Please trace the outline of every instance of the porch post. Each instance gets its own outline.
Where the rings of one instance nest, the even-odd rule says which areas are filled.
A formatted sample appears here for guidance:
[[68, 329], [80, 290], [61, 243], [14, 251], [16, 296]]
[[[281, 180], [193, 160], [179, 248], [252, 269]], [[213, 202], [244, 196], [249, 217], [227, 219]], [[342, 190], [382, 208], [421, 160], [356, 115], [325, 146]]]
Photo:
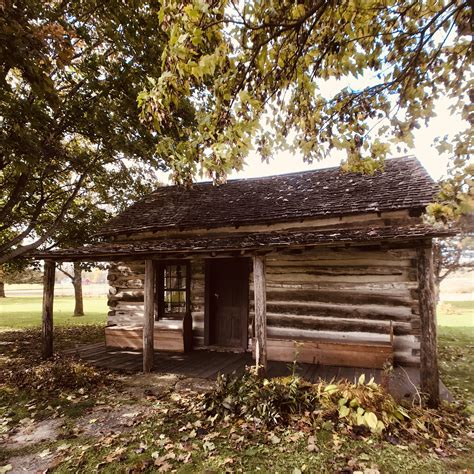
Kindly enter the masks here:
[[437, 354], [436, 300], [435, 295], [432, 246], [430, 242], [429, 247], [421, 247], [417, 249], [417, 259], [419, 302], [421, 330], [420, 353], [421, 364], [420, 371], [421, 391], [428, 394], [428, 405], [436, 408], [439, 404], [439, 378]]
[[143, 337], [143, 372], [147, 373], [152, 371], [153, 367], [154, 345], [154, 312], [155, 304], [154, 299], [155, 267], [154, 263], [151, 259], [145, 260], [144, 298], [144, 314]]
[[255, 351], [256, 357], [256, 365], [260, 373], [264, 374], [267, 369], [267, 353], [266, 338], [267, 334], [266, 319], [266, 285], [265, 262], [265, 257], [256, 255], [253, 259], [254, 296], [255, 316], [255, 331], [256, 347]]
[[42, 353], [43, 359], [50, 359], [53, 355], [53, 307], [54, 295], [55, 273], [55, 262], [51, 260], [46, 260], [44, 264], [43, 287], [42, 327]]

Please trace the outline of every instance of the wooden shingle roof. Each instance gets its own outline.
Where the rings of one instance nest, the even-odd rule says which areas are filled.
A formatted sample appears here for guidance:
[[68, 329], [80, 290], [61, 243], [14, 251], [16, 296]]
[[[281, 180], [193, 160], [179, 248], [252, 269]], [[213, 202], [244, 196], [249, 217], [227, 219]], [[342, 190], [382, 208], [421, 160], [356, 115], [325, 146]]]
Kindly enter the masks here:
[[369, 175], [364, 175], [342, 172], [339, 167], [253, 179], [230, 180], [224, 185], [216, 186], [209, 182], [196, 184], [190, 188], [175, 186], [162, 186], [107, 223], [99, 234], [104, 237], [121, 234], [131, 234], [152, 231], [197, 229], [297, 221], [301, 219], [331, 217], [370, 212], [378, 212], [405, 209], [422, 209], [433, 200], [437, 192], [437, 186], [417, 159], [412, 156], [387, 160], [384, 171]]

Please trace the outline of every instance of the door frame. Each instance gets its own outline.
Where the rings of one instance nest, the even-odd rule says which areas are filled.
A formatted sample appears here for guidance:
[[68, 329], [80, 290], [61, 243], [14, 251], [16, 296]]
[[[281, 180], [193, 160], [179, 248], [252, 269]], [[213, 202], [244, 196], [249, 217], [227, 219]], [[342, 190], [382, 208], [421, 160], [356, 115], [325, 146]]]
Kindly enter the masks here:
[[[247, 262], [244, 280], [245, 288], [246, 288], [244, 300], [242, 303], [245, 309], [241, 333], [241, 342], [240, 346], [235, 346], [235, 348], [239, 347], [244, 350], [248, 350], [248, 335], [249, 313], [250, 270], [251, 259], [247, 257], [226, 257], [224, 258], [209, 258], [204, 261], [205, 265], [204, 310], [204, 345], [207, 346], [214, 344], [213, 335], [214, 326], [213, 325], [215, 315], [211, 297], [212, 291], [212, 267], [213, 263], [219, 260], [238, 261]], [[233, 349], [229, 345], [229, 350]]]

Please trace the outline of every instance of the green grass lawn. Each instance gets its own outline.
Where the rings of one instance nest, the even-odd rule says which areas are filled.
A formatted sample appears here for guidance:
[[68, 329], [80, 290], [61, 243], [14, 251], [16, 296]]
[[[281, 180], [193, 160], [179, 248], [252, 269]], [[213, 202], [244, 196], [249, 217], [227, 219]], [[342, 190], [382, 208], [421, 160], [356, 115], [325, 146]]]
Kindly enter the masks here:
[[[42, 297], [9, 297], [0, 299], [0, 330], [11, 329], [30, 328], [40, 326], [41, 322]], [[57, 296], [54, 301], [54, 325], [65, 326], [89, 324], [97, 324], [106, 323], [108, 309], [107, 304], [107, 299], [105, 296], [97, 297], [84, 297], [84, 304], [85, 316], [77, 317], [72, 316], [74, 307], [74, 299], [72, 296], [64, 297]]]
[[472, 368], [474, 364], [474, 303], [470, 301], [441, 302], [437, 310], [438, 323], [438, 338], [439, 362], [441, 377], [448, 388], [457, 398], [462, 400], [468, 405], [468, 409], [474, 413], [474, 372]]

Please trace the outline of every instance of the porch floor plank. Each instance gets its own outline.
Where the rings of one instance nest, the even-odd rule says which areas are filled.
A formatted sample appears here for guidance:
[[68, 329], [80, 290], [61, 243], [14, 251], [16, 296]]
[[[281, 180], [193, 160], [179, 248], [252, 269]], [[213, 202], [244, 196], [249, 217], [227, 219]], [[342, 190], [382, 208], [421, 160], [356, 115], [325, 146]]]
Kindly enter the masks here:
[[79, 351], [95, 351], [93, 350], [105, 351], [106, 349], [103, 342], [98, 342], [100, 343], [89, 344], [85, 346], [83, 345], [76, 347], [64, 350], [62, 354], [69, 355], [74, 355]]
[[338, 374], [338, 378], [348, 380], [349, 382], [353, 382], [355, 377], [355, 373], [356, 369], [354, 368], [344, 367], [340, 367], [339, 373]]
[[224, 354], [219, 354], [219, 357], [216, 357], [211, 361], [203, 366], [201, 371], [198, 369], [195, 375], [198, 377], [207, 378], [214, 378], [217, 374], [219, 370], [221, 370], [230, 363], [238, 362], [240, 366], [241, 362], [242, 356], [241, 354], [230, 354], [222, 356]]
[[305, 364], [301, 367], [301, 371], [299, 373], [300, 376], [305, 379], [310, 379], [311, 374], [313, 367], [313, 365], [311, 364]]
[[307, 364], [309, 365], [306, 377], [310, 379], [317, 379], [322, 378], [320, 379], [330, 380], [336, 375], [338, 371], [338, 367], [331, 367], [327, 366]]
[[93, 347], [89, 348], [89, 347], [74, 349], [76, 350], [72, 353], [68, 353], [68, 355], [79, 355], [79, 357], [92, 357], [104, 354], [107, 352], [103, 344], [101, 347]]
[[226, 375], [230, 375], [234, 373], [238, 374], [242, 374], [244, 371], [246, 366], [250, 366], [252, 363], [252, 358], [250, 354], [240, 354], [241, 357], [233, 360], [230, 363], [226, 364], [219, 368], [215, 375], [217, 377], [218, 374]]

